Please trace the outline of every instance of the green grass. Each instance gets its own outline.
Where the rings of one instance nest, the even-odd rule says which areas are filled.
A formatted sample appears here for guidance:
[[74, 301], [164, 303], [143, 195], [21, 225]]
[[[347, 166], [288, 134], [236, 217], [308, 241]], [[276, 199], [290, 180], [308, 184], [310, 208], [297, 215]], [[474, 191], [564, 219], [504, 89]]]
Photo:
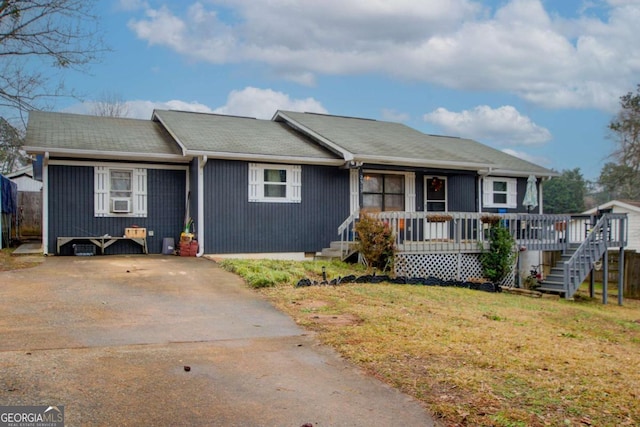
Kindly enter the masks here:
[[[230, 261], [225, 263], [226, 268], [269, 277], [270, 286], [258, 290], [303, 326], [317, 332], [320, 339], [374, 376], [417, 398], [446, 425], [509, 426], [583, 425], [604, 426], [639, 425], [640, 418], [640, 301], [627, 300], [622, 308], [614, 303], [604, 306], [598, 300], [582, 296], [573, 301], [551, 298], [534, 299], [510, 294], [496, 294], [453, 288], [382, 284], [356, 284], [296, 288], [292, 285], [301, 277], [320, 278], [323, 264], [330, 279], [351, 273], [363, 275], [363, 270], [353, 271], [349, 265], [339, 263]], [[320, 312], [353, 320], [338, 324], [323, 321]], [[286, 280], [276, 281], [270, 271], [286, 272]]]

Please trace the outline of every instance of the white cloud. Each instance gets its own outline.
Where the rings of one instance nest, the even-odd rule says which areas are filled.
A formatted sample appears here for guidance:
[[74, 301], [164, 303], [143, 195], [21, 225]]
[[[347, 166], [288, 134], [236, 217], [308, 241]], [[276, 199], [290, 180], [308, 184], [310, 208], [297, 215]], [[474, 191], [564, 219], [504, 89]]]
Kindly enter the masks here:
[[546, 143], [552, 139], [551, 133], [547, 129], [536, 124], [529, 118], [520, 114], [514, 106], [504, 106], [494, 109], [483, 104], [471, 110], [464, 110], [460, 112], [453, 112], [443, 108], [439, 108], [423, 116], [424, 120], [441, 128], [446, 134], [462, 136], [482, 141], [489, 141], [499, 145], [515, 146], [522, 145], [537, 145]]
[[637, 24], [640, 20], [640, 2], [628, 0], [611, 0], [598, 6], [598, 12], [591, 13], [592, 8], [586, 8], [576, 17], [562, 17], [546, 10], [542, 0], [508, 0], [492, 10], [479, 0], [399, 0], [392, 2], [381, 0], [326, 0], [322, 2], [287, 0], [217, 0], [208, 2], [195, 2], [182, 13], [165, 6], [155, 9], [147, 6], [146, 15], [131, 20], [129, 25], [138, 37], [152, 44], [167, 47], [192, 59], [216, 63], [264, 63], [281, 76], [302, 84], [313, 85], [317, 74], [341, 75], [365, 73], [382, 73], [399, 78], [428, 82], [462, 90], [474, 89], [508, 91], [536, 104], [547, 107], [615, 109], [619, 95], [635, 85], [640, 69], [640, 46], [637, 42]]
[[215, 109], [214, 112], [219, 114], [240, 115], [254, 117], [262, 119], [271, 119], [277, 109], [284, 110], [307, 112], [326, 113], [328, 112], [319, 102], [312, 98], [298, 99], [291, 99], [289, 95], [269, 89], [260, 89], [252, 87], [248, 87], [239, 91], [232, 91], [228, 96], [226, 105]]
[[[242, 90], [233, 91], [229, 94], [225, 105], [214, 109], [196, 101], [185, 101], [179, 100], [161, 101], [139, 100], [125, 101], [128, 118], [150, 119], [154, 109], [172, 110], [233, 115], [252, 117], [263, 119], [271, 119], [278, 109], [292, 111], [328, 113], [321, 103], [312, 98], [298, 99], [293, 99], [287, 94], [269, 89], [263, 89], [248, 87]], [[91, 114], [96, 101], [88, 101], [68, 107], [63, 111], [80, 114]]]

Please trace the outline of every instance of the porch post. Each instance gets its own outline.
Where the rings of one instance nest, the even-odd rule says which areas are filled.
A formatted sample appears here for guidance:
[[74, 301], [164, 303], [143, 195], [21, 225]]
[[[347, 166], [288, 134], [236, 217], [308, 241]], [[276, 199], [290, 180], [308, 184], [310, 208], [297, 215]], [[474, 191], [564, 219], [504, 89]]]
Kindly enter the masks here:
[[363, 205], [363, 190], [362, 192], [363, 186], [364, 176], [362, 167], [358, 167], [358, 201], [359, 211], [362, 209]]
[[589, 275], [590, 275], [589, 291], [590, 297], [590, 298], [594, 298], [595, 292], [595, 284], [594, 269], [592, 268]]
[[602, 287], [603, 297], [602, 295], [603, 301], [602, 299], [603, 304], [607, 304], [608, 300], [608, 253], [606, 250], [603, 256], [603, 280]]

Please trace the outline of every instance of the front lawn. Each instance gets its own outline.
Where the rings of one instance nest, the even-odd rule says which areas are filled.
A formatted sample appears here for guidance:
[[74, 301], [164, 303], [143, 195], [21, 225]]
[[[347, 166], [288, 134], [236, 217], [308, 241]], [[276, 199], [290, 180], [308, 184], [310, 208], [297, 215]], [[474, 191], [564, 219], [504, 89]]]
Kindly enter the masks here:
[[622, 308], [611, 299], [609, 305], [603, 306], [598, 299], [590, 300], [581, 294], [573, 302], [550, 297], [538, 299], [503, 293], [489, 293], [456, 288], [384, 284], [347, 284], [336, 286], [314, 286], [297, 288], [292, 285], [305, 276], [320, 282], [323, 264], [329, 279], [350, 274], [364, 274], [363, 270], [353, 271], [351, 266], [339, 263], [240, 261], [227, 260], [222, 263], [224, 267], [250, 278], [259, 291], [301, 325], [318, 333], [319, 339], [371, 374], [422, 401], [429, 412], [441, 418], [444, 425], [503, 426], [615, 426], [640, 424], [640, 301], [626, 300]]

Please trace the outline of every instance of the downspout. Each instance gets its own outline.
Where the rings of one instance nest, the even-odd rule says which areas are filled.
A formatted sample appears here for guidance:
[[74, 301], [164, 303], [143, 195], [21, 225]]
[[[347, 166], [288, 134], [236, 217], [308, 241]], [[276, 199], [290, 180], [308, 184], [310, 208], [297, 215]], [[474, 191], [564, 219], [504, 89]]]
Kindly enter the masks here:
[[198, 157], [198, 173], [197, 178], [198, 192], [197, 196], [198, 210], [198, 225], [197, 229], [198, 251], [196, 255], [198, 257], [202, 257], [205, 251], [204, 246], [205, 237], [204, 230], [204, 216], [205, 218], [204, 209], [204, 169], [207, 163], [208, 159], [207, 155]]
[[49, 254], [48, 248], [49, 228], [48, 206], [49, 192], [48, 174], [49, 152], [45, 152], [43, 157], [42, 174], [42, 180], [43, 184], [42, 189], [42, 246], [44, 256]]

